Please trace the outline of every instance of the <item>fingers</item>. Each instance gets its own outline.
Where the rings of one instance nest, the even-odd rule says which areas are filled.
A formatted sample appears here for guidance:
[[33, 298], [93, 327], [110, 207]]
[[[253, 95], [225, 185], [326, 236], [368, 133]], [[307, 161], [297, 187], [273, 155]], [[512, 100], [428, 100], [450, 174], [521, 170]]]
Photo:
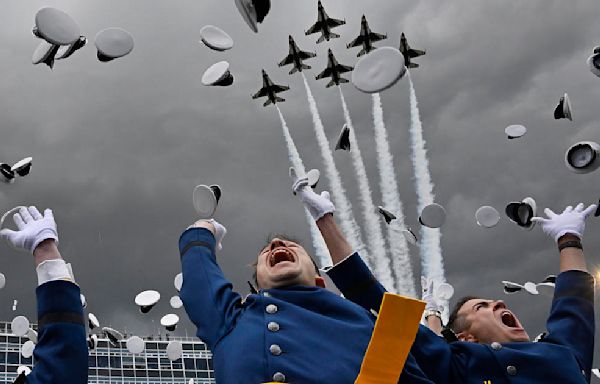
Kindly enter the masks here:
[[38, 210], [35, 206], [31, 206], [27, 208], [31, 216], [34, 220], [38, 220], [42, 219], [42, 216]]
[[573, 207], [571, 206], [567, 206], [563, 212], [564, 213], [569, 213], [573, 211]]
[[597, 209], [597, 205], [596, 204], [592, 204], [584, 210], [583, 209], [582, 213], [586, 219], [588, 217]]
[[539, 217], [534, 217], [530, 220], [533, 222], [543, 224], [549, 222], [550, 220], [545, 218]]
[[584, 204], [582, 203], [580, 203], [575, 207], [574, 211], [578, 212], [582, 212], [584, 208]]
[[24, 221], [19, 213], [15, 213], [13, 216], [13, 219], [19, 230], [22, 230], [26, 225]]
[[33, 221], [34, 220], [29, 211], [26, 207], [22, 207], [21, 209], [20, 207], [19, 213], [24, 222], [25, 223], [29, 223]]
[[558, 215], [549, 208], [545, 208], [544, 211], [544, 213], [551, 219], [553, 218]]
[[48, 219], [52, 219], [54, 221], [53, 211], [50, 209], [45, 209], [44, 212], [44, 217]]
[[331, 201], [330, 197], [330, 193], [327, 191], [323, 191], [321, 194], [322, 197], [330, 201]]

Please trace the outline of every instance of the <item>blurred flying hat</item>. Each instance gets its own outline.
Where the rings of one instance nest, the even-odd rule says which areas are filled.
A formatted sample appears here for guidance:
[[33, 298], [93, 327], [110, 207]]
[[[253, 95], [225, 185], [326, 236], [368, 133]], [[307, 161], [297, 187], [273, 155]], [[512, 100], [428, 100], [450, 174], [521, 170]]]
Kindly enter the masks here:
[[145, 348], [145, 343], [143, 339], [137, 336], [131, 336], [126, 342], [126, 346], [129, 352], [133, 354], [139, 354], [143, 352]]
[[27, 340], [21, 347], [21, 353], [22, 357], [26, 359], [30, 358], [33, 355], [33, 351], [35, 347], [35, 345], [31, 340]]
[[31, 328], [29, 328], [26, 334], [26, 337], [35, 344], [37, 344], [38, 338], [38, 332]]
[[230, 50], [233, 46], [233, 40], [226, 32], [219, 28], [215, 26], [211, 25], [206, 25], [200, 30], [201, 40], [206, 46], [214, 50], [221, 51]]
[[17, 174], [22, 177], [28, 175], [30, 172], [32, 164], [32, 157], [27, 157], [15, 163], [11, 168], [11, 171], [15, 172]]
[[172, 296], [170, 299], [170, 304], [172, 308], [177, 309], [181, 308], [183, 306], [183, 302], [181, 300], [179, 296]]
[[595, 75], [599, 77], [600, 77], [600, 46], [598, 46], [594, 48], [593, 53], [587, 60], [588, 66], [591, 72]]
[[136, 295], [135, 299], [135, 303], [139, 306], [142, 313], [148, 313], [152, 308], [160, 299], [160, 293], [156, 291], [152, 290], [146, 290]]
[[423, 225], [430, 228], [437, 228], [441, 227], [444, 223], [446, 218], [446, 212], [443, 206], [436, 203], [434, 203], [424, 207], [419, 218], [419, 222]]
[[55, 58], [57, 60], [65, 59], [69, 57], [78, 50], [84, 47], [87, 43], [87, 38], [84, 36], [80, 36], [75, 42], [69, 45], [65, 46], [61, 46], [57, 51]]
[[179, 292], [181, 289], [183, 281], [183, 278], [182, 273], [179, 273], [175, 276], [174, 281], [174, 285], [175, 289]]
[[235, 0], [235, 4], [238, 10], [242, 17], [251, 29], [256, 33], [258, 32], [257, 24], [262, 23], [264, 19], [268, 13], [270, 9], [270, 0]]
[[343, 150], [350, 151], [351, 147], [350, 139], [349, 138], [350, 130], [346, 123], [345, 125], [344, 123], [342, 130], [340, 132], [335, 148], [335, 150]]
[[165, 327], [168, 331], [174, 331], [179, 321], [179, 316], [175, 314], [168, 314], [164, 316], [163, 316], [160, 321], [161, 325]]
[[407, 227], [401, 231], [403, 235], [407, 241], [408, 242], [413, 245], [417, 245], [418, 241], [418, 239], [417, 237], [410, 227]]
[[122, 333], [112, 328], [108, 327], [103, 327], [102, 330], [105, 335], [108, 339], [111, 345], [115, 347], [119, 347], [119, 341], [121, 341], [124, 337]]
[[22, 337], [26, 335], [30, 327], [30, 323], [28, 319], [24, 316], [17, 316], [12, 320], [11, 325], [11, 330], [13, 334], [17, 336]]
[[535, 222], [532, 221], [532, 218], [536, 216], [537, 211], [537, 207], [536, 203], [534, 199], [530, 197], [527, 197], [520, 202], [512, 202], [507, 205], [505, 209], [505, 213], [511, 221], [524, 228], [530, 230], [535, 226]]
[[14, 172], [8, 164], [0, 163], [0, 174], [2, 177], [2, 181], [9, 183], [13, 182], [15, 177], [15, 173]]
[[600, 145], [594, 142], [588, 141], [582, 141], [570, 146], [565, 155], [565, 161], [568, 168], [574, 172], [579, 173], [588, 173], [597, 169], [600, 165]]
[[[208, 219], [212, 217], [217, 207], [218, 203], [217, 197], [213, 188], [202, 184], [197, 186], [196, 186], [193, 192], [193, 204], [196, 211], [200, 219]], [[220, 187], [218, 190], [220, 191]]]
[[89, 313], [88, 316], [88, 325], [90, 330], [92, 330], [100, 326], [99, 322], [97, 318], [93, 313]]
[[112, 28], [108, 28], [101, 31], [95, 36], [95, 45], [97, 49], [97, 57], [102, 62], [106, 62], [129, 54], [134, 49], [134, 41], [132, 35], [124, 29], [113, 27]]
[[77, 24], [69, 15], [62, 11], [55, 8], [48, 7], [40, 9], [36, 14], [35, 19], [35, 26], [33, 31], [34, 35], [41, 38], [54, 45], [69, 45], [74, 43], [80, 36], [80, 30]]
[[508, 139], [513, 139], [518, 138], [524, 135], [527, 131], [527, 130], [524, 126], [520, 125], [511, 125], [505, 128], [505, 133], [508, 137]]
[[51, 44], [45, 41], [41, 41], [40, 43], [34, 52], [32, 56], [32, 62], [34, 65], [42, 63], [46, 64], [48, 67], [53, 68], [56, 54], [60, 46]]
[[496, 209], [490, 206], [482, 206], [477, 210], [475, 215], [476, 219], [478, 225], [487, 228], [491, 228], [497, 225], [500, 219], [500, 215]]
[[93, 350], [97, 348], [98, 342], [98, 336], [94, 334], [93, 334], [89, 336], [87, 341], [89, 350]]
[[565, 118], [571, 121], [572, 121], [572, 112], [570, 102], [570, 100], [567, 93], [566, 93], [560, 98], [559, 102], [554, 111], [554, 118], [556, 119], [560, 119]]
[[234, 78], [230, 71], [230, 64], [226, 61], [221, 61], [210, 66], [204, 73], [201, 80], [203, 85], [208, 86], [228, 86], [233, 84]]
[[306, 174], [307, 179], [308, 177], [308, 183], [311, 188], [315, 189], [319, 181], [320, 177], [320, 171], [317, 169], [310, 169]]
[[3, 289], [4, 288], [6, 283], [6, 279], [4, 274], [0, 273], [0, 289]]
[[391, 87], [403, 77], [406, 72], [404, 57], [400, 51], [392, 47], [383, 47], [372, 51], [359, 60], [353, 70], [352, 75], [352, 82], [357, 89], [366, 93], [377, 93]]

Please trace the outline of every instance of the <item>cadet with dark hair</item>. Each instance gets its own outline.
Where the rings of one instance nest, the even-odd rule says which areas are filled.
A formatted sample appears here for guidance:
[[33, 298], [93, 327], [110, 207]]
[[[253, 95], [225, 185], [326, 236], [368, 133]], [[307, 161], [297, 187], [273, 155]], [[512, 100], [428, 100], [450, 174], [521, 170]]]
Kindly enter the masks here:
[[[421, 326], [411, 351], [420, 367], [431, 380], [440, 383], [562, 383], [589, 383], [594, 349], [594, 278], [588, 273], [581, 243], [585, 226], [585, 220], [597, 207], [592, 205], [585, 209], [582, 203], [574, 209], [570, 205], [560, 215], [546, 208], [547, 218], [533, 218], [557, 243], [560, 254], [560, 273], [557, 277], [553, 302], [547, 322], [547, 336], [540, 342], [533, 343], [517, 318], [501, 300], [490, 300], [469, 296], [459, 300], [450, 317], [450, 326], [455, 332], [459, 341], [448, 343], [427, 327]], [[371, 284], [368, 293], [355, 293], [343, 282], [351, 275], [357, 284], [371, 282], [375, 279], [361, 260], [355, 257], [351, 257], [327, 272], [346, 297], [367, 308], [373, 307], [372, 297], [382, 295], [385, 289], [379, 284]]]
[[13, 217], [18, 228], [17, 232], [6, 228], [0, 231], [0, 236], [16, 249], [27, 251], [33, 255], [38, 279], [37, 296], [38, 320], [38, 341], [33, 352], [34, 360], [34, 368], [28, 376], [23, 373], [17, 379], [16, 383], [41, 384], [84, 384], [88, 382], [88, 352], [86, 340], [86, 323], [84, 319], [79, 287], [74, 281], [70, 270], [58, 250], [58, 234], [52, 211], [46, 208], [43, 217], [35, 206], [26, 207], [22, 207]]
[[[215, 376], [219, 384], [256, 384], [268, 382], [283, 382], [304, 384], [353, 383], [357, 376], [374, 327], [375, 317], [372, 313], [324, 288], [325, 284], [308, 252], [300, 244], [285, 238], [274, 237], [259, 253], [256, 264], [256, 281], [259, 291], [242, 300], [239, 294], [233, 291], [231, 283], [225, 278], [217, 262], [215, 251], [225, 235], [225, 228], [214, 220], [199, 220], [181, 234], [179, 244], [183, 276], [183, 284], [180, 295], [190, 319], [197, 327], [197, 336], [207, 343], [213, 354]], [[315, 219], [331, 254], [332, 259], [337, 262], [354, 253], [333, 219], [334, 206], [326, 193], [318, 195], [312, 191], [306, 178], [297, 179], [293, 188]], [[401, 378], [402, 383], [431, 383], [410, 357]]]

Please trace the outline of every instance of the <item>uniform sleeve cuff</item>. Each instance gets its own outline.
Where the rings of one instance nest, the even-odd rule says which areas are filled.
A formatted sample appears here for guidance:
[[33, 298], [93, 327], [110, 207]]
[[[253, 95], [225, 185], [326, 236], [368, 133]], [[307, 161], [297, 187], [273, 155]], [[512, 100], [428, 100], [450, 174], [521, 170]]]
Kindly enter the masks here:
[[36, 271], [38, 279], [38, 286], [50, 281], [63, 280], [74, 282], [74, 279], [70, 265], [66, 264], [63, 259], [56, 259], [52, 260], [46, 260], [41, 263], [37, 266]]

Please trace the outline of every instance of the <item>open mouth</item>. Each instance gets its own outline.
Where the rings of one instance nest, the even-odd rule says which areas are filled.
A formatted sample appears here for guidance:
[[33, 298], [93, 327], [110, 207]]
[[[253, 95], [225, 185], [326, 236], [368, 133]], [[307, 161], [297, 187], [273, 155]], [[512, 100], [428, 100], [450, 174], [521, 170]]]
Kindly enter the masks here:
[[520, 328], [520, 325], [519, 325], [517, 320], [513, 314], [509, 312], [505, 312], [501, 314], [501, 320], [504, 325], [511, 328]]
[[270, 267], [273, 267], [278, 264], [285, 261], [294, 262], [295, 260], [293, 255], [290, 251], [285, 248], [277, 248], [271, 252], [269, 257], [269, 261]]

